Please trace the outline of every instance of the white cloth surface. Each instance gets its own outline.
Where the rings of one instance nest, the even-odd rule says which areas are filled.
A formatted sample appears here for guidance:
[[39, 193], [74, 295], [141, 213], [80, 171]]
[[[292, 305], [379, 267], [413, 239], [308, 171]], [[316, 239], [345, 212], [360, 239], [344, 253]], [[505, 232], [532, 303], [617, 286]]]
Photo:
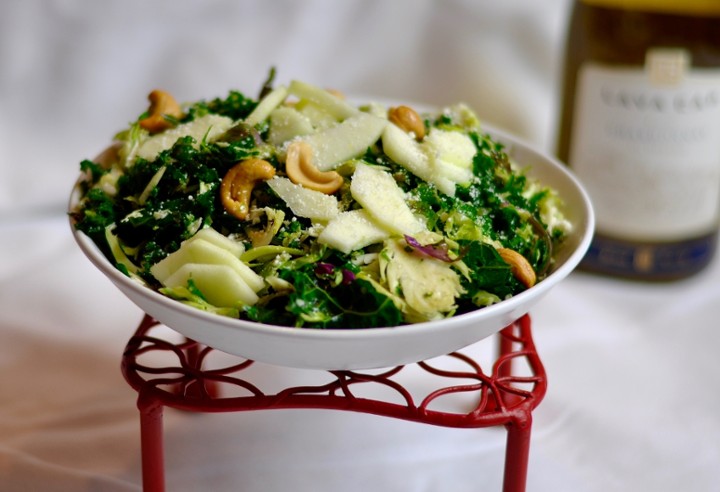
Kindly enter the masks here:
[[[504, 128], [551, 152], [555, 129], [562, 47], [569, 3], [565, 0], [455, 1], [265, 1], [13, 0], [0, 3], [0, 458], [0, 491], [141, 491], [139, 425], [135, 392], [125, 383], [119, 370], [120, 355], [142, 314], [95, 269], [75, 245], [63, 211], [81, 159], [94, 156], [144, 106], [148, 90], [161, 86], [183, 100], [221, 96], [232, 88], [255, 94], [272, 63], [281, 81], [297, 78], [347, 92], [439, 104], [466, 100], [485, 121]], [[684, 282], [647, 285], [574, 273], [549, 294], [532, 313], [535, 339], [550, 380], [547, 396], [535, 413], [528, 476], [528, 491], [718, 491], [720, 455], [720, 367], [717, 360], [720, 260], [705, 272]], [[505, 435], [504, 429], [450, 429], [346, 412], [298, 410], [228, 414], [192, 414], [165, 410], [167, 491], [365, 491], [460, 492], [501, 490]]]

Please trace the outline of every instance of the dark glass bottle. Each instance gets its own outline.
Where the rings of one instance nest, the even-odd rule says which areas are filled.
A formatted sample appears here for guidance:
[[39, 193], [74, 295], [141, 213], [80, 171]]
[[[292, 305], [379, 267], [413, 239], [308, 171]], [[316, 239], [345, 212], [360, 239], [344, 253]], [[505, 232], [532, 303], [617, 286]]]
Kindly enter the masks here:
[[558, 157], [572, 168], [587, 188], [595, 208], [597, 223], [595, 239], [581, 266], [585, 269], [617, 276], [649, 280], [671, 280], [689, 276], [702, 270], [713, 258], [717, 244], [720, 219], [720, 0], [576, 0], [571, 15], [567, 41], [561, 116], [557, 151]]

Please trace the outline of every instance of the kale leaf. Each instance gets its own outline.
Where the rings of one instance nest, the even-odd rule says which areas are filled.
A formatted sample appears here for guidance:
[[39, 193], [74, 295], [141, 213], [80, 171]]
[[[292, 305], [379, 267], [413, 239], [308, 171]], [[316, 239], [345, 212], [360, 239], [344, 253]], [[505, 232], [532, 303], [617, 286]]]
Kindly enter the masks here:
[[228, 96], [224, 98], [216, 98], [209, 101], [200, 101], [195, 103], [188, 108], [187, 114], [183, 121], [190, 121], [205, 114], [212, 113], [228, 117], [234, 120], [241, 120], [247, 117], [254, 109], [257, 105], [257, 101], [245, 96], [243, 93], [234, 90], [229, 92]]
[[[281, 271], [282, 278], [292, 283], [294, 289], [288, 296], [285, 309], [294, 315], [296, 326], [319, 328], [335, 327], [358, 328], [381, 326], [396, 326], [403, 323], [402, 313], [387, 296], [377, 291], [371, 283], [363, 279], [351, 276], [351, 280], [342, 281], [343, 276], [318, 272], [316, 264], [308, 264], [296, 269], [286, 269]], [[343, 267], [332, 267], [339, 272], [354, 267], [348, 264]]]
[[105, 239], [105, 229], [116, 221], [116, 213], [114, 201], [112, 197], [99, 188], [90, 188], [84, 196], [84, 205], [82, 211], [73, 214], [75, 221], [75, 227], [84, 233], [100, 246], [103, 251], [107, 253], [108, 249]]
[[460, 245], [464, 253], [462, 260], [469, 270], [469, 277], [463, 277], [463, 286], [468, 293], [468, 297], [472, 297], [477, 291], [490, 291], [501, 299], [518, 292], [524, 288], [513, 276], [509, 265], [504, 262], [494, 247], [487, 244], [475, 241], [461, 241]]

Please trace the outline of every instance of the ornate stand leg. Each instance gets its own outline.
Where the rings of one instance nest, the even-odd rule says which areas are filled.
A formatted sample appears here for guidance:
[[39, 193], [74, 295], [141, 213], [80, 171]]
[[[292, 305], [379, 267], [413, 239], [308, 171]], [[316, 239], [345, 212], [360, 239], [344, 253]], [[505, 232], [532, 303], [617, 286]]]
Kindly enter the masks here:
[[511, 422], [505, 425], [507, 432], [505, 463], [503, 486], [503, 492], [524, 492], [526, 487], [532, 420], [532, 413], [529, 412], [521, 418], [516, 418]]
[[[513, 347], [514, 325], [510, 325], [502, 330], [499, 337], [498, 356], [498, 360], [513, 352]], [[512, 376], [512, 359], [510, 358], [501, 364], [498, 369], [498, 377], [505, 378]]]
[[165, 486], [163, 431], [163, 405], [155, 398], [142, 392], [139, 395], [137, 405], [140, 412], [142, 470], [143, 492], [165, 492]]

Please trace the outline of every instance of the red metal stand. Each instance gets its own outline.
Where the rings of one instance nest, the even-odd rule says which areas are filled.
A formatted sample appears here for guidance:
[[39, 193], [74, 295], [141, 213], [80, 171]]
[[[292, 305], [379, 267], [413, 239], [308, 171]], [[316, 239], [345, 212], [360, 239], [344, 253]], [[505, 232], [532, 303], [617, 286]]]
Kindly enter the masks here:
[[[543, 398], [547, 387], [547, 377], [532, 340], [530, 316], [525, 316], [499, 332], [499, 353], [487, 375], [475, 360], [458, 352], [446, 355], [462, 366], [462, 371], [441, 369], [427, 361], [418, 362], [417, 366], [433, 376], [450, 380], [452, 384], [440, 388], [418, 399], [396, 379], [406, 365], [381, 371], [328, 371], [332, 380], [323, 384], [292, 387], [269, 394], [252, 383], [246, 375], [254, 362], [240, 358], [216, 368], [208, 368], [208, 361], [215, 350], [190, 340], [174, 343], [154, 333], [160, 326], [155, 320], [146, 315], [129, 341], [122, 359], [122, 369], [125, 379], [138, 393], [138, 407], [140, 411], [143, 488], [145, 492], [163, 492], [165, 488], [163, 437], [163, 407], [199, 412], [228, 412], [270, 409], [309, 408], [355, 411], [441, 426], [467, 428], [505, 426], [507, 432], [503, 492], [521, 492], [525, 491], [533, 411]], [[441, 397], [460, 393], [474, 393], [474, 408], [462, 413], [434, 410], [429, 407]], [[381, 399], [358, 397], [353, 390], [370, 385], [379, 385], [397, 394], [396, 399]], [[158, 357], [171, 358], [169, 366], [147, 362]], [[524, 362], [524, 374], [514, 374], [515, 362]]]

